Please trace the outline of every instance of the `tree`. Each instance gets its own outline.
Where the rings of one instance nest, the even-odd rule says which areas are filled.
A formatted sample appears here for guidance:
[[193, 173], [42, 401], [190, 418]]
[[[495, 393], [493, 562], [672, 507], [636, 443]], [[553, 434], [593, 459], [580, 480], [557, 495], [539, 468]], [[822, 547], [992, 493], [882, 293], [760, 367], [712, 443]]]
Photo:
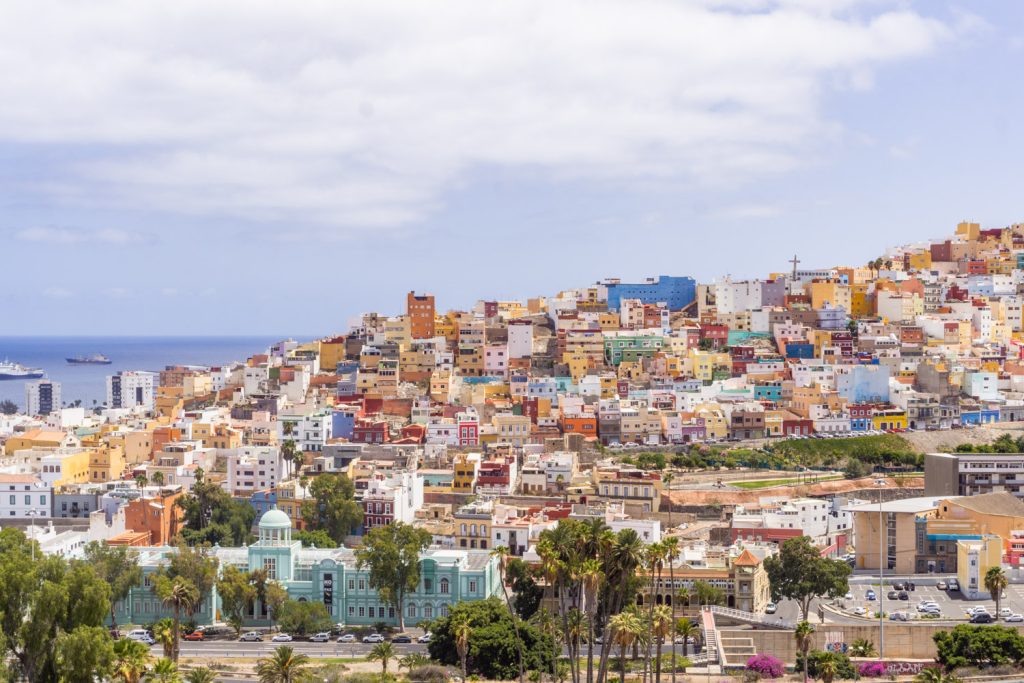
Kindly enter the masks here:
[[302, 680], [306, 672], [310, 659], [307, 655], [295, 652], [290, 646], [279, 646], [270, 657], [259, 659], [257, 663], [257, 674], [261, 683], [297, 683]]
[[236, 631], [236, 636], [240, 633], [243, 621], [243, 616], [254, 600], [256, 595], [256, 590], [250, 582], [248, 574], [231, 564], [225, 566], [220, 577], [217, 581], [217, 592], [221, 599], [222, 611], [227, 617], [226, 621], [234, 626]]
[[824, 652], [819, 659], [818, 664], [818, 673], [824, 683], [831, 683], [839, 672], [839, 665], [837, 661], [836, 654], [832, 652]]
[[807, 621], [811, 600], [821, 596], [836, 598], [848, 592], [848, 578], [852, 570], [846, 562], [823, 558], [807, 536], [785, 540], [778, 555], [766, 558], [764, 563], [769, 578], [773, 601], [778, 602], [784, 598], [796, 600], [800, 606], [803, 620]]
[[937, 652], [936, 661], [943, 665], [947, 671], [969, 666], [976, 667], [985, 667], [1024, 661], [1024, 638], [1015, 628], [999, 626], [982, 626], [958, 625], [951, 630], [936, 632], [933, 636]]
[[537, 574], [535, 568], [519, 559], [514, 557], [509, 559], [506, 565], [505, 575], [511, 584], [513, 593], [512, 602], [516, 613], [520, 619], [527, 620], [535, 614], [539, 608], [542, 600], [544, 591], [537, 583]]
[[369, 586], [378, 591], [381, 599], [395, 608], [399, 616], [399, 628], [404, 631], [404, 597], [407, 592], [415, 590], [420, 580], [420, 553], [432, 543], [432, 537], [429, 531], [399, 522], [392, 524], [373, 528], [365, 535], [363, 547], [355, 552], [358, 569], [369, 568]]
[[610, 624], [612, 636], [612, 643], [619, 646], [620, 683], [625, 683], [625, 653], [642, 634], [643, 628], [639, 618], [633, 612], [625, 611], [615, 615], [610, 620]]
[[182, 678], [176, 664], [173, 660], [166, 658], [162, 658], [157, 661], [152, 670], [145, 678], [149, 681], [153, 681], [157, 683], [182, 683]]
[[306, 528], [313, 530], [323, 530], [337, 543], [342, 543], [344, 539], [358, 528], [363, 519], [363, 509], [354, 499], [354, 486], [350, 479], [343, 474], [325, 473], [315, 477], [309, 487], [310, 498], [303, 502], [302, 515]]
[[502, 546], [498, 546], [491, 551], [491, 557], [497, 557], [499, 562], [498, 569], [505, 603], [509, 611], [512, 618], [517, 644], [519, 660], [519, 679], [520, 683], [524, 683], [523, 650], [522, 642], [518, 632], [518, 627], [515, 618], [515, 614], [508, 593], [508, 576], [506, 570], [509, 557], [508, 547]]
[[860, 657], [867, 658], [877, 656], [877, 650], [876, 650], [873, 642], [867, 639], [861, 638], [853, 641], [850, 646], [850, 654], [855, 657]]
[[412, 669], [431, 664], [430, 658], [418, 652], [413, 652], [398, 659], [398, 663], [399, 669], [405, 668], [411, 673]]
[[178, 499], [177, 504], [182, 508], [185, 526], [180, 535], [188, 545], [217, 544], [236, 547], [249, 542], [252, 537], [251, 530], [255, 517], [255, 509], [247, 502], [235, 499], [217, 483], [208, 481], [201, 468], [196, 471], [196, 480], [191, 491], [186, 495]]
[[535, 625], [521, 621], [514, 627], [508, 610], [498, 599], [493, 597], [485, 600], [458, 603], [452, 607], [448, 616], [435, 619], [429, 627], [432, 635], [428, 648], [431, 658], [443, 664], [461, 666], [462, 661], [458, 654], [456, 625], [465, 620], [469, 627], [467, 658], [467, 675], [479, 674], [486, 679], [509, 680], [518, 675], [518, 657], [514, 632], [517, 627], [524, 645], [525, 669], [530, 670], [551, 670], [552, 647], [550, 635], [543, 634]]
[[164, 476], [163, 472], [159, 471], [155, 471], [150, 478], [152, 482], [155, 486], [163, 486], [164, 482]]
[[807, 670], [807, 675], [811, 678], [824, 678], [830, 672], [833, 679], [856, 679], [858, 674], [848, 655], [841, 653], [816, 650], [810, 652], [806, 658], [801, 654], [797, 655], [796, 670], [801, 671]]
[[7, 415], [15, 415], [18, 411], [18, 406], [12, 401], [8, 400], [0, 401], [0, 413]]
[[60, 681], [64, 683], [93, 683], [97, 678], [102, 679], [110, 675], [114, 659], [114, 643], [107, 630], [101, 626], [80, 627], [69, 633], [61, 632], [57, 639], [56, 648], [57, 657], [56, 670]]
[[162, 646], [164, 658], [170, 659], [174, 657], [174, 652], [177, 636], [173, 619], [168, 618], [164, 618], [155, 623], [152, 628], [153, 637]]
[[697, 600], [699, 605], [720, 605], [724, 604], [726, 598], [724, 589], [712, 585], [705, 581], [695, 581], [693, 585], [693, 593]]
[[299, 636], [330, 630], [333, 623], [326, 606], [321, 602], [303, 602], [286, 599], [275, 612], [275, 618], [282, 631]]
[[[33, 681], [56, 681], [58, 677], [58, 637], [62, 634], [74, 636], [73, 640], [60, 641], [69, 647], [67, 656], [72, 657], [81, 652], [82, 642], [110, 640], [103, 623], [110, 610], [110, 587], [97, 576], [94, 568], [82, 561], [68, 561], [59, 556], [32, 556], [33, 545], [20, 530], [8, 528], [0, 532], [0, 650], [3, 654], [1, 661], [9, 662], [12, 670], [9, 674]], [[102, 636], [94, 629], [101, 629], [106, 635]], [[78, 629], [89, 629], [79, 635]]]
[[469, 649], [469, 643], [472, 630], [468, 618], [460, 618], [452, 624], [452, 633], [454, 637], [457, 651], [459, 658], [464, 682], [468, 680], [468, 673], [467, 660]]
[[212, 593], [218, 574], [218, 559], [205, 547], [195, 547], [179, 542], [175, 552], [169, 556], [168, 564], [163, 573], [170, 578], [181, 577], [191, 583], [197, 589], [197, 595], [195, 601], [187, 610], [190, 615], [200, 610], [207, 599]]
[[110, 610], [111, 628], [117, 629], [115, 605], [128, 597], [132, 588], [142, 584], [142, 571], [135, 558], [125, 546], [110, 546], [104, 543], [92, 541], [85, 548], [85, 561], [92, 566], [99, 578], [110, 586]]
[[996, 613], [996, 618], [999, 619], [1000, 606], [1003, 592], [1008, 585], [1008, 580], [1006, 575], [1001, 566], [992, 566], [986, 573], [984, 580], [984, 584], [987, 591], [989, 591], [995, 601]]
[[960, 679], [949, 673], [944, 672], [940, 667], [929, 666], [921, 670], [914, 678], [914, 683], [960, 683]]
[[[798, 648], [803, 658], [806, 663], [812, 641], [815, 628], [805, 619], [798, 624], [794, 632], [794, 636]], [[804, 666], [804, 683], [807, 683], [808, 677], [808, 667]]]
[[216, 675], [210, 668], [204, 667], [197, 667], [188, 672], [185, 677], [185, 683], [216, 683]]
[[287, 591], [278, 583], [274, 581], [267, 582], [265, 593], [265, 602], [272, 627], [283, 605], [287, 602], [288, 598]]
[[655, 676], [656, 683], [660, 683], [661, 679], [661, 666], [662, 644], [665, 638], [672, 639], [673, 633], [672, 609], [667, 605], [662, 604], [655, 607], [651, 628], [651, 634], [656, 643]]
[[325, 530], [321, 529], [315, 530], [300, 530], [293, 533], [292, 538], [302, 543], [303, 547], [310, 547], [314, 546], [318, 548], [329, 549], [338, 547], [338, 543], [333, 540]]
[[114, 658], [112, 668], [113, 678], [124, 683], [138, 683], [146, 669], [151, 656], [149, 648], [143, 643], [128, 639], [121, 639], [114, 642], [113, 649]]
[[179, 652], [180, 623], [182, 610], [191, 613], [199, 601], [199, 591], [191, 581], [182, 576], [169, 577], [165, 575], [157, 576], [155, 587], [156, 593], [164, 605], [172, 607], [174, 611], [173, 640], [174, 645], [171, 655], [171, 662], [177, 663]]
[[396, 657], [395, 649], [393, 644], [389, 642], [383, 642], [375, 645], [369, 653], [367, 657], [368, 661], [380, 661], [382, 668], [382, 681], [386, 679], [388, 666], [389, 661]]

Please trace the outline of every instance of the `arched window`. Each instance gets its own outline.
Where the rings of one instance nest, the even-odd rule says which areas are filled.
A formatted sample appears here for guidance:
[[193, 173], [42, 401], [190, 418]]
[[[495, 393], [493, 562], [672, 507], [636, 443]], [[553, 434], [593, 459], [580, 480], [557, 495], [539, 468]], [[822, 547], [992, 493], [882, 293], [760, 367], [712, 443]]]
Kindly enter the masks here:
[[440, 607], [440, 616], [445, 617], [449, 616], [449, 611], [448, 606], [445, 604]]
[[426, 605], [423, 610], [423, 614], [424, 618], [433, 618], [433, 607], [429, 605]]
[[407, 616], [411, 618], [416, 618], [416, 608], [414, 604], [410, 602], [407, 609]]
[[440, 594], [449, 594], [449, 582], [447, 578], [442, 578], [440, 582]]

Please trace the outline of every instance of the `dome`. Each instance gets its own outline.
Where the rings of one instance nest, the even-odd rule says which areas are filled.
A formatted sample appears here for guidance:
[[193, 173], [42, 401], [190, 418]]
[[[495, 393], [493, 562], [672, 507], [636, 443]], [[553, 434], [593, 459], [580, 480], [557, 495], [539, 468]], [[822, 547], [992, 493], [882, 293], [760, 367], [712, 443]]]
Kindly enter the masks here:
[[259, 522], [258, 526], [260, 530], [291, 529], [291, 521], [287, 514], [277, 508], [273, 508], [264, 513]]

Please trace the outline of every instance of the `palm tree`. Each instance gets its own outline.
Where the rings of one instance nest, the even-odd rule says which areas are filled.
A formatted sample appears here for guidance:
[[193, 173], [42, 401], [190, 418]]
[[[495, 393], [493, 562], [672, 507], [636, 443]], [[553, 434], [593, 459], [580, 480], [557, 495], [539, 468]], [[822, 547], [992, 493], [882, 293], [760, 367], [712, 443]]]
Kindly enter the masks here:
[[859, 657], [873, 657], [878, 655], [873, 642], [867, 639], [862, 638], [854, 640], [850, 647], [851, 655]]
[[182, 678], [175, 663], [171, 659], [165, 658], [161, 658], [156, 663], [152, 671], [147, 674], [146, 679], [158, 683], [182, 683]]
[[[667, 637], [674, 641], [673, 632], [672, 609], [667, 605], [662, 604], [655, 607], [653, 619], [651, 626], [651, 632], [656, 642], [655, 677], [656, 683], [660, 683], [662, 647], [663, 641]], [[675, 661], [673, 657], [673, 670], [675, 665]]]
[[914, 678], [914, 683], [960, 683], [960, 679], [955, 676], [951, 673], [944, 672], [941, 667], [934, 666], [930, 666], [921, 670]]
[[638, 617], [633, 612], [625, 611], [613, 616], [609, 621], [613, 642], [619, 646], [620, 650], [619, 664], [620, 668], [620, 683], [625, 683], [625, 651], [630, 648], [643, 631], [643, 627]]
[[1000, 605], [1003, 592], [1008, 585], [1008, 580], [1001, 566], [992, 566], [986, 573], [984, 581], [985, 588], [990, 592], [994, 599], [996, 604], [996, 618], [999, 618]]
[[803, 677], [804, 683], [808, 682], [808, 652], [810, 648], [815, 628], [807, 621], [805, 620], [799, 623], [795, 629], [794, 636], [797, 646], [803, 657]]
[[149, 648], [143, 643], [128, 639], [119, 639], [113, 645], [114, 655], [113, 678], [124, 683], [139, 683], [151, 657]]
[[[838, 672], [838, 661], [835, 653], [826, 650], [818, 660], [818, 674], [824, 683], [832, 683]], [[807, 662], [805, 657], [805, 673], [807, 668]]]
[[595, 636], [595, 626], [597, 615], [599, 592], [603, 578], [602, 565], [599, 559], [593, 557], [582, 562], [579, 574], [584, 596], [584, 607], [588, 616], [587, 623], [588, 630], [587, 639], [588, 646], [587, 659], [587, 683], [593, 683], [593, 648]]
[[[634, 578], [637, 568], [642, 564], [644, 556], [644, 545], [638, 534], [629, 528], [617, 534], [607, 550], [605, 561], [605, 570], [609, 584], [610, 592], [606, 614], [615, 614], [621, 610], [628, 595], [630, 581]], [[597, 681], [602, 683], [606, 678], [610, 648], [604, 647], [601, 653]], [[603, 640], [609, 643], [611, 638], [611, 623], [608, 619], [604, 625]]]
[[519, 631], [518, 621], [509, 598], [507, 584], [507, 565], [509, 553], [509, 549], [505, 546], [497, 546], [491, 552], [491, 556], [498, 558], [499, 564], [499, 574], [505, 602], [512, 620], [518, 651], [519, 683], [525, 683], [523, 644]]
[[469, 641], [472, 629], [467, 618], [463, 617], [452, 623], [452, 632], [455, 639], [456, 646], [461, 665], [463, 677], [463, 681], [468, 681], [467, 659], [469, 648]]
[[291, 439], [286, 439], [281, 446], [281, 456], [289, 466], [289, 477], [291, 473], [298, 454], [295, 441]]
[[574, 681], [578, 681], [578, 655], [580, 643], [588, 629], [588, 620], [585, 615], [580, 609], [574, 607], [566, 614], [564, 639], [569, 649], [569, 659], [570, 671]]
[[414, 668], [426, 665], [430, 663], [430, 658], [418, 652], [414, 652], [398, 659], [398, 669], [405, 668], [410, 672]]
[[[666, 597], [671, 600], [671, 623], [675, 625], [677, 618], [677, 612], [676, 608], [677, 598], [671, 594], [675, 590], [674, 571], [674, 564], [679, 555], [678, 537], [666, 537], [662, 542], [665, 554], [665, 562], [668, 564], [671, 588]], [[675, 639], [673, 636], [671, 645], [672, 649], [672, 660], [673, 664], [672, 673], [672, 683], [675, 683], [676, 677], [676, 646]], [[668, 476], [666, 485], [670, 484], [672, 480], [672, 476]], [[671, 520], [671, 503], [669, 513]]]
[[648, 663], [651, 659], [651, 650], [654, 640], [652, 631], [654, 623], [654, 610], [661, 577], [661, 572], [664, 565], [664, 546], [659, 542], [648, 545], [646, 554], [647, 568], [650, 575], [649, 582], [649, 597], [648, 614], [646, 622], [647, 629], [646, 648], [644, 670], [644, 678], [646, 679]]
[[181, 577], [175, 577], [170, 583], [163, 585], [161, 597], [163, 604], [174, 608], [174, 623], [172, 661], [176, 663], [179, 655], [180, 618], [182, 610], [191, 611], [198, 601], [199, 595], [197, 588], [189, 581]]
[[160, 471], [156, 471], [150, 478], [153, 484], [157, 486], [162, 486], [164, 483], [164, 474]]
[[684, 617], [676, 622], [676, 634], [683, 639], [684, 647], [684, 657], [688, 656], [688, 646], [690, 638], [695, 638], [699, 629], [689, 618]]
[[386, 679], [389, 660], [396, 658], [396, 653], [392, 643], [386, 641], [376, 644], [366, 658], [370, 661], [380, 661], [382, 665], [382, 680]]
[[206, 667], [198, 667], [188, 672], [185, 677], [185, 683], [216, 683], [216, 675], [212, 670]]
[[164, 658], [171, 659], [173, 656], [176, 638], [175, 624], [173, 620], [169, 618], [164, 618], [155, 623], [152, 628], [154, 639], [162, 645]]
[[278, 646], [270, 657], [259, 659], [257, 663], [257, 674], [261, 683], [295, 683], [303, 678], [305, 674], [305, 669], [311, 659], [307, 655], [295, 652], [290, 646]]

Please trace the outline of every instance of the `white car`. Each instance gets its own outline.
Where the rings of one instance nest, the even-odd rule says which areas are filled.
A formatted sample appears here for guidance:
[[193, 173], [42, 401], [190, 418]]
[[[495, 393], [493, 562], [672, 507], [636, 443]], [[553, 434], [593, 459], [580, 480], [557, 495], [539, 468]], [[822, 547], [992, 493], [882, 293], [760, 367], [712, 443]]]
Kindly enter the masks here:
[[859, 616], [866, 616], [867, 611], [864, 607], [858, 606], [852, 610], [852, 614]]
[[926, 605], [928, 606], [919, 607], [918, 610], [922, 615], [932, 615], [941, 616], [941, 608], [937, 605]]
[[845, 600], [853, 600], [853, 596], [852, 592], [847, 592], [845, 596], [844, 597]]
[[384, 636], [378, 633], [374, 633], [363, 637], [362, 642], [365, 643], [381, 643], [385, 641]]
[[355, 642], [356, 638], [354, 634], [348, 633], [340, 636], [337, 640], [338, 643], [344, 643]]
[[309, 641], [312, 642], [328, 642], [330, 639], [330, 634], [327, 632], [321, 632], [310, 636]]
[[999, 611], [999, 617], [1005, 618], [1010, 616], [1015, 613], [1008, 607], [1002, 607]]
[[1024, 622], [1024, 615], [1019, 613], [1015, 613], [1006, 617], [1005, 620], [1007, 622]]
[[973, 616], [980, 613], [984, 613], [988, 614], [988, 609], [984, 606], [974, 606], [976, 607], [971, 607], [966, 610], [968, 615]]
[[286, 633], [278, 633], [271, 638], [272, 642], [292, 642], [293, 640], [292, 636]]
[[127, 633], [126, 638], [132, 640], [150, 645], [154, 645], [156, 642], [152, 634], [148, 630], [142, 629], [134, 629]]
[[765, 610], [767, 614], [774, 614], [777, 610], [777, 604], [773, 602], [769, 602], [766, 606]]
[[917, 605], [917, 611], [925, 611], [931, 609], [938, 609], [939, 605], [933, 601], [923, 601]]
[[433, 635], [429, 632], [425, 632], [424, 634], [417, 638], [417, 642], [422, 643], [429, 643]]

